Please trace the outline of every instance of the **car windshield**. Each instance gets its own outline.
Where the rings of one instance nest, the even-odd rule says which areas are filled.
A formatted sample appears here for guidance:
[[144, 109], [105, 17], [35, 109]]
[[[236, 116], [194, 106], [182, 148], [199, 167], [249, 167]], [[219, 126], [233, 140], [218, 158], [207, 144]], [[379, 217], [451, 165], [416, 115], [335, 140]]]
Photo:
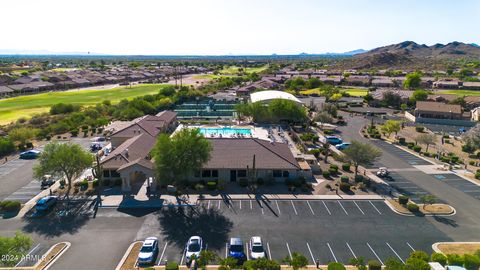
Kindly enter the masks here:
[[46, 202], [46, 200], [42, 199], [43, 200], [39, 200], [37, 203], [37, 205], [44, 205]]
[[197, 243], [193, 243], [189, 245], [188, 248], [188, 252], [199, 252], [200, 250], [200, 245]]
[[242, 252], [243, 250], [243, 246], [241, 245], [231, 245], [230, 250], [232, 252]]
[[257, 253], [263, 252], [263, 246], [258, 245], [254, 245], [253, 247], [252, 245], [252, 252], [256, 252]]
[[140, 252], [145, 253], [149, 253], [153, 251], [153, 246], [142, 246], [141, 250], [140, 251]]

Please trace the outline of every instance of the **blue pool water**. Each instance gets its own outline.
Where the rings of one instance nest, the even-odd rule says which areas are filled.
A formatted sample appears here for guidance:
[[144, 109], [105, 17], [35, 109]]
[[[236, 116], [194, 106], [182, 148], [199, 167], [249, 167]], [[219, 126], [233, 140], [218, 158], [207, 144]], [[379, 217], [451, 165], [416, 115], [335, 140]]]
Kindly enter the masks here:
[[247, 135], [251, 135], [252, 133], [251, 129], [243, 128], [237, 128], [225, 127], [223, 128], [199, 128], [201, 133], [206, 136], [212, 135], [216, 135], [220, 134], [225, 135], [229, 135], [229, 136], [237, 134]]

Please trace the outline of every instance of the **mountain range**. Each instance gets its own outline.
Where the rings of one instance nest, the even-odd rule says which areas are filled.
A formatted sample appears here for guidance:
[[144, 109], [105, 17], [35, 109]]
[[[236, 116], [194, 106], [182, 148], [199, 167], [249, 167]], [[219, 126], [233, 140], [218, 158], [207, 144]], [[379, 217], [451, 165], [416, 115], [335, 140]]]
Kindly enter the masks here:
[[338, 63], [341, 67], [346, 68], [366, 69], [373, 68], [397, 68], [402, 69], [430, 68], [428, 69], [437, 68], [442, 69], [450, 63], [459, 59], [476, 60], [480, 60], [480, 46], [476, 44], [469, 44], [455, 41], [447, 44], [436, 44], [429, 46], [422, 44], [418, 44], [412, 41], [405, 41], [400, 43], [376, 48], [366, 52], [355, 55]]

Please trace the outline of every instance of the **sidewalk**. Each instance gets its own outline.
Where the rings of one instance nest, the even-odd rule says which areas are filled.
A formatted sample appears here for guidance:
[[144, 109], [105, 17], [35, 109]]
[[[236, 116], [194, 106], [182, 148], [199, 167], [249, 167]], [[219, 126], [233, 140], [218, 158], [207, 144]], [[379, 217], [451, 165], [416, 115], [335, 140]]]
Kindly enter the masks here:
[[376, 195], [315, 195], [271, 194], [259, 194], [256, 196], [252, 194], [237, 194], [233, 195], [225, 194], [221, 194], [217, 195], [190, 195], [187, 197], [177, 197], [170, 195], [151, 196], [141, 200], [136, 196], [126, 196], [120, 195], [102, 196], [102, 203], [98, 206], [101, 208], [160, 208], [167, 205], [176, 206], [189, 206], [198, 204], [202, 200], [282, 200], [384, 200], [384, 196]]

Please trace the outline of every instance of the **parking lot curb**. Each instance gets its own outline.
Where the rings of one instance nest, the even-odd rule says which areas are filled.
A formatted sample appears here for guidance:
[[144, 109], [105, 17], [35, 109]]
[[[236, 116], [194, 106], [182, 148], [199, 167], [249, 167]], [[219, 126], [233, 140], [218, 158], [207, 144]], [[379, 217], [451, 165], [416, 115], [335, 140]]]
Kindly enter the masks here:
[[[452, 209], [452, 213], [446, 214], [423, 214], [423, 216], [431, 217], [432, 216], [443, 217], [448, 216], [452, 216], [456, 214], [456, 210], [453, 206], [449, 205]], [[412, 213], [413, 214], [407, 214], [400, 212], [394, 208], [388, 200], [385, 200], [385, 202], [390, 209], [394, 212], [399, 215], [406, 216], [411, 216], [409, 217], [416, 216], [416, 215]]]
[[124, 254], [122, 258], [116, 267], [115, 270], [120, 270], [127, 258], [133, 248], [136, 243], [143, 242], [141, 241], [135, 241], [131, 243], [127, 250]]
[[[67, 245], [59, 252], [59, 253], [55, 255], [55, 258], [48, 263], [48, 264], [43, 267], [43, 270], [48, 270], [63, 254], [68, 250], [71, 245], [71, 243], [69, 242], [61, 242], [56, 244], [59, 244], [63, 243]], [[55, 246], [54, 244], [45, 254], [48, 254]]]
[[407, 214], [400, 212], [393, 207], [390, 202], [387, 201], [389, 200], [385, 200], [386, 205], [395, 213], [399, 215], [412, 217], [416, 215], [413, 214]]

